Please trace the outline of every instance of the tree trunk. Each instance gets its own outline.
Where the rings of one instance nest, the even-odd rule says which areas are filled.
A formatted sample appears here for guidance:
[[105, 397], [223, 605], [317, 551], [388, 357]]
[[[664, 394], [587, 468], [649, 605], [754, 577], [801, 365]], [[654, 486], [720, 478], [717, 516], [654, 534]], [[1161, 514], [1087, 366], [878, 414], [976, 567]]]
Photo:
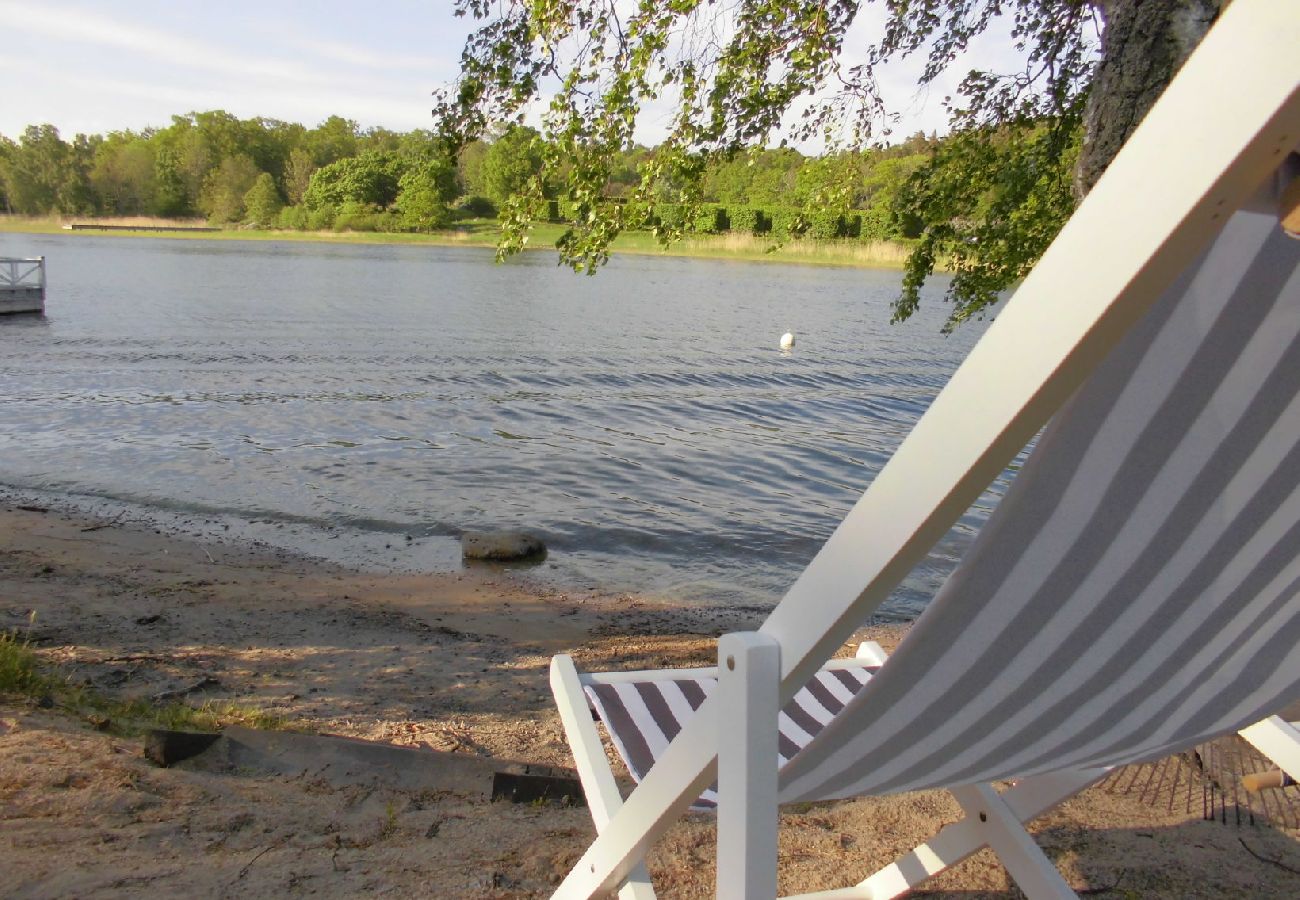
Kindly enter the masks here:
[[1088, 192], [1224, 8], [1232, 0], [1094, 0], [1105, 21], [1101, 44], [1101, 55], [1085, 115], [1083, 147], [1075, 173], [1074, 193], [1078, 199]]

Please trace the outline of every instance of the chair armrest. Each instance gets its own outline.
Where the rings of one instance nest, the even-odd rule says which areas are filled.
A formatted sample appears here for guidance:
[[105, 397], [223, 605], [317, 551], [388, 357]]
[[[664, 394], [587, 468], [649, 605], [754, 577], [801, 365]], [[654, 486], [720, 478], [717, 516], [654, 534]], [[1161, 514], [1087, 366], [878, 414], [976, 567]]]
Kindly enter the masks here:
[[[578, 677], [582, 685], [632, 683], [666, 678], [687, 680], [692, 679], [717, 679], [719, 670], [715, 667], [642, 670], [592, 673], [579, 672]], [[860, 644], [855, 657], [830, 659], [822, 666], [821, 670], [834, 670], [883, 665], [888, 657], [879, 644], [872, 640]]]

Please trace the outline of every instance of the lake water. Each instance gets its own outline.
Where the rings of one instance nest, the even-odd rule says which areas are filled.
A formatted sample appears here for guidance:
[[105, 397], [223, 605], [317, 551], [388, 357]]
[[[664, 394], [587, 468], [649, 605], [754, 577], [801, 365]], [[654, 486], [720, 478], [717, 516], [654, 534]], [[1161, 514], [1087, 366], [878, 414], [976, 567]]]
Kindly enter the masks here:
[[[921, 315], [902, 327], [887, 324], [899, 273], [647, 257], [618, 257], [595, 277], [576, 276], [541, 252], [495, 266], [488, 251], [466, 248], [169, 240], [0, 234], [0, 256], [48, 256], [47, 317], [0, 320], [0, 482], [12, 497], [33, 496], [103, 515], [142, 517], [185, 532], [256, 539], [377, 570], [437, 570], [458, 566], [457, 535], [464, 529], [526, 527], [544, 534], [552, 553], [533, 573], [566, 585], [658, 593], [698, 603], [770, 605], [778, 600], [940, 388], [983, 329], [977, 324], [944, 338], [939, 278]], [[904, 618], [918, 612], [981, 523], [993, 498], [986, 494], [895, 595], [890, 609]], [[799, 336], [793, 352], [778, 351], [778, 338], [789, 329]]]

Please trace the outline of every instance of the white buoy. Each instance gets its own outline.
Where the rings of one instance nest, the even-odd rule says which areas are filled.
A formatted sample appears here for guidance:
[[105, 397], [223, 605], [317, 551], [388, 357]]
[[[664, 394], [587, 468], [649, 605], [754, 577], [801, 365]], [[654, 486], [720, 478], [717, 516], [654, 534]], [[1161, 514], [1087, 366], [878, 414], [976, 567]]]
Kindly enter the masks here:
[[791, 332], [787, 332], [781, 336], [779, 344], [781, 350], [788, 350], [794, 346], [795, 342], [795, 335]]

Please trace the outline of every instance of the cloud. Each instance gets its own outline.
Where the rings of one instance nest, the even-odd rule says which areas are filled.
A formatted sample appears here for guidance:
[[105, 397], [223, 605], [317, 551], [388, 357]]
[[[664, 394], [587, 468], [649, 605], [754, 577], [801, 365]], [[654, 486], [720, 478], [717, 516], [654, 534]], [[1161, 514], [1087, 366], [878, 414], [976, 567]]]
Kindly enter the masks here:
[[[353, 119], [365, 127], [380, 125], [403, 130], [432, 127], [427, 91], [414, 87], [408, 92], [339, 91], [321, 92], [285, 85], [272, 89], [230, 91], [229, 85], [178, 86], [165, 81], [73, 71], [63, 67], [28, 60], [17, 65], [7, 59], [0, 62], [0, 72], [20, 67], [34, 86], [5, 105], [0, 133], [16, 137], [26, 125], [45, 121], [55, 124], [66, 137], [74, 133], [95, 133], [169, 125], [171, 115], [219, 108], [245, 119], [260, 116], [300, 122], [311, 127], [334, 114]], [[70, 96], [76, 103], [68, 106]]]
[[443, 71], [454, 68], [444, 57], [392, 54], [376, 52], [349, 44], [326, 40], [291, 37], [284, 39], [286, 43], [333, 62], [382, 70], [405, 69], [429, 73]]
[[435, 58], [397, 54], [389, 55], [335, 41], [280, 36], [279, 45], [255, 54], [236, 51], [190, 37], [176, 30], [166, 30], [47, 1], [37, 6], [0, 0], [0, 14], [8, 31], [18, 31], [61, 43], [70, 41], [148, 58], [174, 67], [171, 72], [200, 70], [246, 81], [255, 78], [326, 88], [387, 84], [385, 79], [376, 79], [336, 65], [317, 67], [284, 57], [283, 45], [297, 46], [331, 62], [385, 71], [395, 68], [427, 71], [431, 81], [446, 62]]
[[0, 3], [0, 14], [9, 32], [18, 31], [60, 42], [70, 41], [123, 51], [190, 69], [197, 68], [226, 73], [239, 72], [295, 80], [315, 80], [318, 76], [299, 65], [230, 52], [176, 33], [125, 22], [82, 9], [47, 2], [36, 6], [5, 1]]

